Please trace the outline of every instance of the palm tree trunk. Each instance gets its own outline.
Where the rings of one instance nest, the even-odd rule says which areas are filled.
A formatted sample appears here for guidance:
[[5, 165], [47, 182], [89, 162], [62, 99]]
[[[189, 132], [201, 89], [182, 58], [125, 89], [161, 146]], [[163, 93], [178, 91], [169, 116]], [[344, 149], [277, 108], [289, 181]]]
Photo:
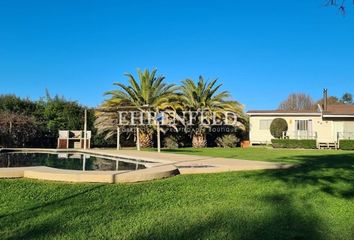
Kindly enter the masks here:
[[140, 131], [139, 134], [140, 146], [143, 148], [148, 148], [152, 147], [153, 144], [152, 135], [151, 133], [143, 131]]
[[192, 140], [192, 144], [193, 148], [202, 148], [206, 146], [207, 142], [206, 143], [206, 138], [205, 134], [201, 133], [194, 133], [193, 136]]

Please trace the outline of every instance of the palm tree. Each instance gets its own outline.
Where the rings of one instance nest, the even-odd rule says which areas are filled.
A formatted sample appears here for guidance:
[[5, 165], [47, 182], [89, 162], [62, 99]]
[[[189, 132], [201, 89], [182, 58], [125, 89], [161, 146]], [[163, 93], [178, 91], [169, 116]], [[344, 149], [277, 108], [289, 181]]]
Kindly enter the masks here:
[[[155, 110], [163, 110], [171, 107], [172, 106], [171, 102], [175, 102], [172, 100], [176, 95], [176, 85], [164, 83], [165, 77], [161, 75], [157, 76], [157, 70], [153, 69], [152, 71], [146, 70], [142, 71], [138, 68], [137, 72], [138, 76], [138, 80], [130, 73], [125, 74], [128, 78], [129, 85], [118, 82], [113, 84], [119, 87], [119, 89], [106, 92], [105, 94], [111, 97], [103, 103], [101, 107], [104, 109], [111, 109], [109, 112], [103, 113], [98, 113], [98, 118], [96, 122], [96, 126], [100, 132], [106, 132], [108, 137], [112, 136], [114, 133], [117, 120], [117, 116], [114, 112], [112, 115], [112, 109], [117, 109], [124, 107], [129, 107], [129, 108], [142, 111], [143, 107]], [[142, 147], [152, 147], [152, 127], [146, 127], [141, 129], [139, 133], [140, 143]]]
[[[218, 113], [216, 117], [221, 117], [221, 112], [226, 111], [235, 112], [238, 116], [238, 121], [244, 124], [247, 122], [243, 110], [243, 106], [236, 101], [227, 100], [231, 97], [228, 91], [218, 91], [223, 84], [216, 85], [218, 79], [215, 79], [209, 82], [204, 80], [204, 79], [201, 75], [198, 82], [196, 84], [193, 80], [189, 79], [182, 81], [181, 92], [181, 101], [184, 109], [192, 111], [206, 111]], [[196, 121], [193, 128], [192, 137], [192, 143], [193, 147], [197, 148], [206, 146], [206, 126], [202, 125], [200, 122]]]

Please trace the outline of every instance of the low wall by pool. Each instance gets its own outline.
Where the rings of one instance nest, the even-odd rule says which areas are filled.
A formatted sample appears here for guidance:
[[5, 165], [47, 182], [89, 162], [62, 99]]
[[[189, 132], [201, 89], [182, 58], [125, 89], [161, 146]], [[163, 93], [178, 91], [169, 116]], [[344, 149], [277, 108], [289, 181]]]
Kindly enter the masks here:
[[[74, 170], [57, 168], [56, 166], [43, 166], [40, 164], [37, 166], [26, 166], [0, 167], [0, 178], [25, 178], [56, 181], [90, 183], [129, 183], [146, 181], [171, 177], [180, 174], [179, 170], [173, 164], [164, 164], [156, 162], [152, 162], [129, 158], [124, 158], [124, 162], [134, 162], [141, 165], [146, 165], [146, 168], [142, 169], [130, 170], [125, 169], [99, 170]], [[10, 151], [30, 153], [58, 153], [58, 151], [47, 149], [40, 150], [36, 149], [3, 149], [3, 152]], [[107, 156], [103, 156], [112, 160], [116, 160], [117, 156]], [[70, 151], [67, 153], [72, 153], [75, 151]], [[10, 154], [8, 157], [13, 158]]]
[[56, 181], [90, 183], [129, 183], [146, 181], [165, 178], [171, 177], [179, 174], [179, 170], [173, 165], [165, 165], [134, 171], [90, 171], [68, 170], [59, 169], [41, 166], [37, 167], [4, 168], [0, 168], [0, 178], [25, 178]]

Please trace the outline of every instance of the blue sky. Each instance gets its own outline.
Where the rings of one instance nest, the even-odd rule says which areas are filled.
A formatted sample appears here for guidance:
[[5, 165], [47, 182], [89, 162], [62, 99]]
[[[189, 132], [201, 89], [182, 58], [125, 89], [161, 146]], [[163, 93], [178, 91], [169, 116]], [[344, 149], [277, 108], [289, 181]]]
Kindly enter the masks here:
[[123, 72], [135, 72], [136, 68], [156, 68], [167, 77], [167, 81], [176, 83], [185, 78], [196, 79], [201, 74], [207, 78], [218, 78], [224, 84], [223, 88], [231, 92], [234, 98], [244, 104], [247, 109], [273, 109], [291, 92], [305, 92], [319, 99], [324, 86], [328, 88], [330, 95], [341, 95], [345, 92], [354, 92], [354, 15], [353, 6], [348, 6], [348, 12], [346, 17], [341, 16], [336, 9], [322, 7], [324, 0], [298, 1], [268, 0], [242, 1], [168, 1], [164, 0], [138, 1], [91, 1], [87, 0], [63, 1], [36, 1], [0, 0], [0, 94], [11, 93], [34, 99], [44, 95], [46, 87], [52, 94], [58, 94], [90, 106], [97, 106], [104, 98], [102, 93], [113, 88], [112, 83], [117, 81], [126, 82]]

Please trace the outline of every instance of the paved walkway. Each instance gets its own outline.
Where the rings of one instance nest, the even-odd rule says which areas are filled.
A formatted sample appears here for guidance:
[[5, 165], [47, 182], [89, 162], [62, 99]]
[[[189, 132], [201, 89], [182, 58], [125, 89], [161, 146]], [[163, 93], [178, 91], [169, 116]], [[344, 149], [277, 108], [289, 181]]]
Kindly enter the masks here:
[[282, 169], [291, 167], [292, 165], [280, 163], [247, 160], [243, 160], [227, 158], [212, 157], [181, 154], [169, 153], [161, 153], [145, 151], [129, 150], [98, 149], [92, 149], [90, 150], [86, 150], [87, 153], [104, 155], [136, 159], [151, 162], [146, 165], [153, 167], [164, 165], [173, 165], [177, 167], [181, 174], [206, 173], [224, 172], [231, 171], [257, 170], [268, 169]]

